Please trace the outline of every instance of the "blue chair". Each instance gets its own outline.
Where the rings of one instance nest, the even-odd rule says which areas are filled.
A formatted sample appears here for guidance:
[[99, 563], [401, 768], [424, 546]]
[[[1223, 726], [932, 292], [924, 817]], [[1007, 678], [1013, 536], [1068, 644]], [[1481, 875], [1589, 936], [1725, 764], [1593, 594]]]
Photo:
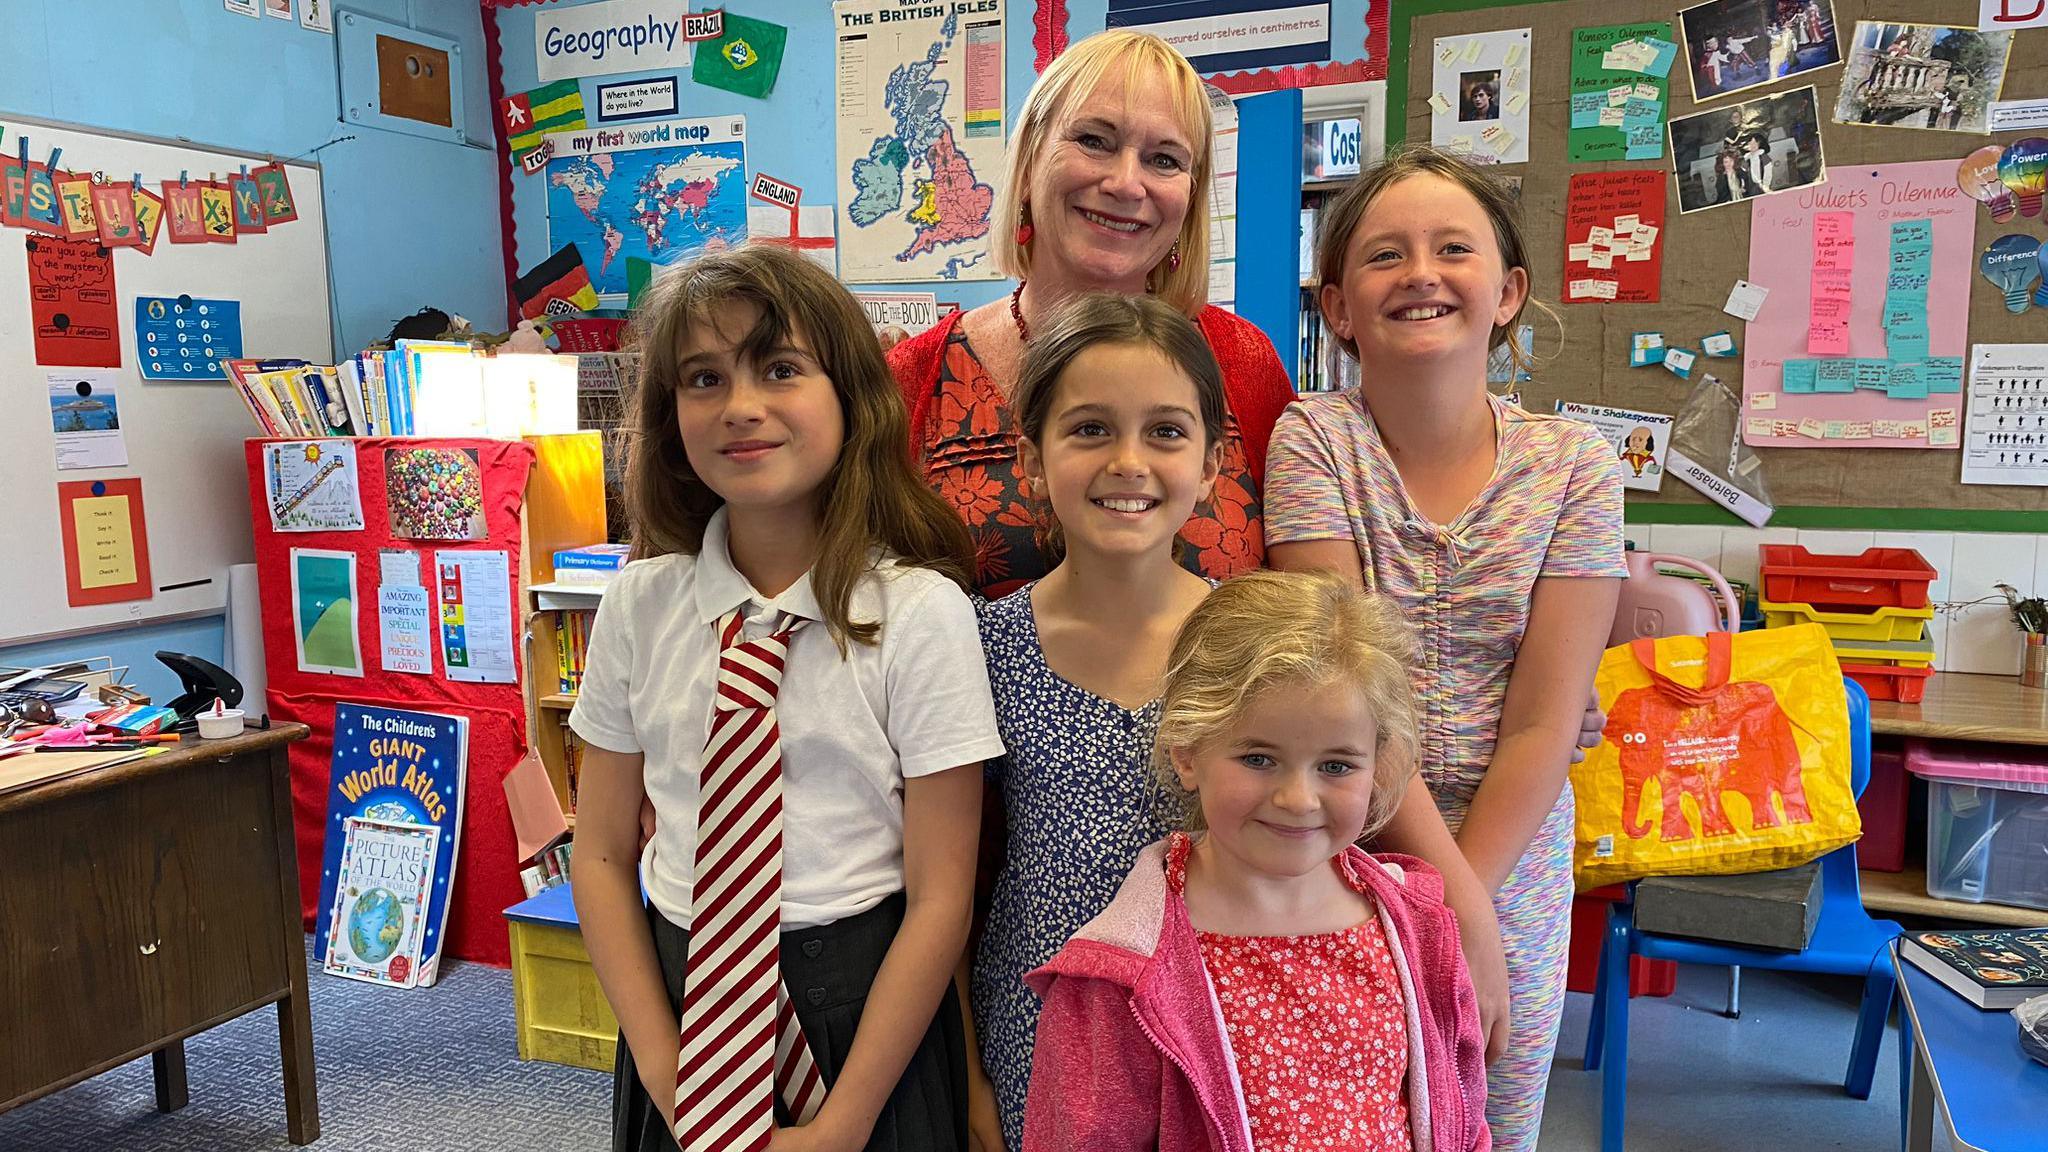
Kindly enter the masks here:
[[[1694, 964], [1861, 976], [1865, 986], [1844, 1088], [1851, 1097], [1867, 1100], [1895, 989], [1895, 976], [1889, 961], [1889, 947], [1902, 930], [1896, 922], [1872, 919], [1862, 903], [1854, 842], [1828, 854], [1821, 860], [1822, 904], [1808, 948], [1798, 952], [1778, 951], [1658, 935], [1634, 929], [1632, 899], [1611, 905], [1599, 963], [1583, 1068], [1602, 1071], [1601, 1152], [1623, 1152], [1628, 1036], [1628, 960], [1631, 955]], [[1860, 685], [1845, 680], [1851, 737], [1852, 789], [1859, 798], [1870, 776], [1869, 698]]]

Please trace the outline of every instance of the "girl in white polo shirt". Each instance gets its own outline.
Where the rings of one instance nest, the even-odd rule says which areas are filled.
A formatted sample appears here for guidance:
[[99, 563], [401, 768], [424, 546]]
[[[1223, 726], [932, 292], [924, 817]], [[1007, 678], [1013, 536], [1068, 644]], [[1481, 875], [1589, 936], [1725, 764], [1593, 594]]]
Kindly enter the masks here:
[[[586, 744], [577, 812], [575, 897], [588, 952], [623, 1033], [616, 1078], [614, 1150], [952, 1149], [966, 1143], [965, 1065], [960, 1013], [950, 979], [968, 931], [983, 761], [1001, 752], [973, 610], [963, 589], [973, 566], [965, 528], [911, 469], [903, 405], [859, 305], [826, 271], [785, 249], [758, 244], [706, 258], [666, 278], [640, 320], [642, 360], [626, 486], [637, 556], [608, 589], [594, 626], [581, 694], [569, 722]], [[656, 829], [642, 851], [639, 822], [643, 797], [652, 802]]]

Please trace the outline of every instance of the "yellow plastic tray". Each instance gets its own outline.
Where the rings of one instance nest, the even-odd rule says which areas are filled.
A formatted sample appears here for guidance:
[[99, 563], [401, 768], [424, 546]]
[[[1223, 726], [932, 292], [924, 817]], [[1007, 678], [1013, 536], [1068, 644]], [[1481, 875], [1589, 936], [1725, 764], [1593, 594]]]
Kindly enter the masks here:
[[1893, 641], [1834, 641], [1833, 646], [1839, 661], [1863, 665], [1914, 668], [1923, 668], [1931, 665], [1935, 657], [1933, 641], [1926, 636], [1918, 639]]
[[1782, 603], [1763, 599], [1760, 603], [1767, 627], [1780, 627], [1806, 623], [1821, 623], [1832, 640], [1840, 641], [1906, 641], [1922, 639], [1934, 612], [1933, 605], [1919, 608], [1881, 607], [1864, 612], [1825, 611], [1804, 603]]

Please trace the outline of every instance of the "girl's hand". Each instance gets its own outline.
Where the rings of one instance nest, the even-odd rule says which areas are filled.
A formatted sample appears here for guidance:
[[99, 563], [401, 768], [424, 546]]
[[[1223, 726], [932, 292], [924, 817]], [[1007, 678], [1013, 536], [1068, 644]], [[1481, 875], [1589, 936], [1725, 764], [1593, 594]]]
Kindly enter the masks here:
[[973, 1060], [968, 1079], [968, 1108], [969, 1152], [1008, 1152], [1003, 1136], [992, 1083], [978, 1060]]
[[[674, 1134], [676, 1115], [675, 1111], [677, 1086], [675, 1074], [651, 1075], [647, 1066], [635, 1064], [643, 1087], [662, 1120], [664, 1129]], [[673, 1066], [675, 1061], [671, 1060], [669, 1066]]]
[[1599, 746], [1603, 741], [1603, 732], [1608, 718], [1600, 707], [1596, 687], [1581, 718], [1581, 726], [1576, 747], [1571, 751], [1571, 762], [1576, 764], [1584, 761], [1586, 752]]
[[1472, 981], [1479, 1011], [1481, 1031], [1485, 1038], [1485, 1059], [1489, 1065], [1503, 1054], [1508, 1044], [1511, 1020], [1507, 965], [1496, 919], [1489, 908], [1486, 916], [1457, 915], [1461, 943]]
[[821, 1112], [811, 1123], [799, 1126], [776, 1129], [769, 1145], [770, 1152], [860, 1152], [866, 1138], [856, 1139], [832, 1125], [825, 1112]]

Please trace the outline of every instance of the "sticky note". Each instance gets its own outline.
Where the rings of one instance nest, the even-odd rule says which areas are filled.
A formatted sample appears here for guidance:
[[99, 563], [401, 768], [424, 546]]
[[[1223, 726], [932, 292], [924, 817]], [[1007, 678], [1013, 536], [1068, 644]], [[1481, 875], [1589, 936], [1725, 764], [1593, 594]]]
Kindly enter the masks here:
[[1632, 245], [1626, 250], [1625, 261], [1636, 262], [1648, 261], [1653, 256], [1653, 248], [1648, 245]]
[[1615, 234], [1612, 228], [1594, 225], [1589, 230], [1588, 243], [1598, 247], [1611, 247]]
[[1873, 435], [1878, 438], [1893, 439], [1903, 437], [1903, 422], [1893, 419], [1877, 419], [1872, 422]]
[[1926, 357], [1929, 346], [1929, 338], [1924, 323], [1918, 326], [1889, 331], [1887, 337], [1887, 350], [1891, 357], [1902, 360], [1920, 360]]
[[1753, 410], [1764, 411], [1775, 410], [1777, 406], [1778, 394], [1774, 392], [1756, 392], [1749, 397], [1749, 407]]
[[1961, 393], [1962, 389], [1962, 361], [1960, 357], [1930, 357], [1923, 361], [1928, 393], [1941, 394]]
[[1705, 336], [1702, 340], [1702, 350], [1707, 356], [1717, 358], [1727, 358], [1735, 355], [1736, 347], [1732, 335], [1724, 331]]
[[1639, 223], [1634, 228], [1634, 238], [1639, 243], [1646, 244], [1653, 243], [1660, 231], [1658, 227]]
[[1768, 296], [1768, 289], [1739, 279], [1733, 287], [1723, 308], [1725, 312], [1745, 321], [1754, 321]]
[[1928, 444], [1937, 447], [1954, 447], [1959, 445], [1959, 431], [1954, 427], [1929, 429]]
[[1641, 223], [1639, 213], [1632, 213], [1615, 216], [1613, 231], [1618, 235], [1624, 233], [1633, 233]]
[[1782, 438], [1796, 436], [1798, 432], [1798, 425], [1794, 422], [1787, 420], [1772, 420], [1772, 436]]
[[1510, 151], [1518, 139], [1514, 133], [1505, 127], [1498, 124], [1490, 124], [1481, 131], [1481, 139], [1485, 141], [1496, 154], [1504, 155]]
[[1657, 85], [1646, 82], [1638, 82], [1633, 85], [1632, 94], [1634, 98], [1661, 104], [1663, 96]]
[[1837, 244], [1853, 241], [1854, 214], [1847, 212], [1822, 212], [1813, 214], [1812, 221], [1813, 234], [1816, 244], [1827, 242]]
[[1933, 243], [1933, 221], [1929, 219], [1894, 220], [1891, 225], [1891, 239], [1893, 248], [1910, 247], [1926, 248], [1931, 251]]
[[1828, 439], [1840, 439], [1846, 437], [1849, 421], [1842, 419], [1831, 419], [1823, 421], [1822, 437]]
[[1927, 439], [1929, 430], [1926, 421], [1907, 421], [1902, 426], [1902, 437], [1910, 440]]
[[1598, 126], [1620, 128], [1624, 126], [1625, 118], [1621, 107], [1609, 106], [1601, 110], [1598, 119]]
[[1661, 115], [1660, 101], [1643, 99], [1633, 94], [1623, 104], [1625, 119], [1637, 121], [1654, 121]]
[[1649, 61], [1639, 70], [1645, 73], [1659, 77], [1666, 76], [1675, 58], [1676, 44], [1653, 37], [1644, 37], [1641, 44], [1653, 53]]
[[1783, 367], [1783, 391], [1790, 393], [1810, 393], [1816, 391], [1817, 377], [1817, 361], [1804, 359], [1785, 360]]
[[1816, 439], [1823, 439], [1825, 427], [1822, 421], [1816, 418], [1808, 418], [1800, 420], [1797, 426], [1797, 431], [1800, 436]]
[[1869, 358], [1854, 359], [1854, 388], [1875, 391], [1888, 391], [1893, 377], [1892, 373], [1893, 367], [1891, 362], [1883, 359]]
[[1506, 101], [1504, 107], [1509, 114], [1518, 115], [1526, 108], [1528, 101], [1527, 93], [1516, 91]]
[[1766, 437], [1770, 435], [1773, 421], [1767, 417], [1749, 417], [1745, 425], [1745, 436], [1753, 438]]
[[1631, 127], [1625, 126], [1625, 160], [1655, 159], [1661, 157], [1664, 136], [1660, 124], [1650, 124]]
[[1615, 280], [1595, 279], [1587, 282], [1590, 286], [1590, 294], [1592, 298], [1611, 300], [1616, 299], [1618, 292], [1618, 284]]
[[1606, 106], [1605, 96], [1597, 91], [1588, 93], [1574, 93], [1571, 97], [1571, 118], [1570, 127], [1576, 129], [1597, 127], [1599, 123], [1601, 109]]
[[1454, 40], [1449, 41], [1440, 41], [1441, 46], [1439, 50], [1438, 59], [1443, 66], [1448, 67], [1455, 63], [1462, 45]]
[[1465, 41], [1461, 55], [1465, 62], [1470, 63], [1477, 62], [1483, 49], [1483, 44], [1481, 40], [1475, 38]]
[[1522, 57], [1524, 49], [1520, 43], [1509, 44], [1505, 58], [1505, 65], [1511, 68], [1518, 64]]
[[1922, 364], [1917, 362], [1889, 362], [1888, 367], [1887, 391], [1892, 398], [1913, 400], [1926, 398], [1929, 393]]
[[1568, 260], [1582, 263], [1590, 260], [1593, 252], [1593, 246], [1589, 243], [1568, 245]]
[[1462, 136], [1453, 136], [1444, 146], [1445, 150], [1457, 155], [1469, 155], [1473, 150], [1473, 142], [1470, 137]]
[[1845, 438], [1853, 440], [1864, 440], [1871, 439], [1873, 434], [1871, 421], [1846, 421]]
[[1587, 262], [1590, 268], [1598, 270], [1607, 270], [1612, 268], [1613, 254], [1610, 250], [1603, 248], [1596, 248], [1589, 256]]
[[1837, 302], [1839, 306], [1845, 309], [1852, 294], [1852, 269], [1839, 267], [1825, 267], [1817, 265], [1812, 269], [1810, 281], [1812, 296], [1816, 301], [1825, 300]]
[[1813, 356], [1845, 356], [1848, 352], [1848, 330], [1846, 324], [1834, 324], [1817, 323], [1809, 325], [1806, 351]]
[[1825, 359], [1813, 361], [1815, 374], [1814, 391], [1820, 393], [1852, 393], [1855, 389], [1856, 361], [1845, 359]]
[[1614, 108], [1623, 108], [1634, 93], [1630, 85], [1624, 84], [1607, 89], [1607, 105]]
[[1639, 332], [1632, 334], [1630, 352], [1630, 363], [1632, 367], [1640, 367], [1663, 362], [1665, 351], [1664, 339], [1662, 332]]
[[1663, 364], [1670, 371], [1682, 379], [1689, 379], [1697, 355], [1688, 349], [1667, 348], [1664, 355]]
[[1504, 86], [1509, 90], [1526, 92], [1526, 70], [1515, 66], [1507, 71], [1504, 78]]
[[1442, 93], [1432, 93], [1428, 102], [1431, 108], [1440, 115], [1449, 115], [1452, 111], [1452, 105]]

